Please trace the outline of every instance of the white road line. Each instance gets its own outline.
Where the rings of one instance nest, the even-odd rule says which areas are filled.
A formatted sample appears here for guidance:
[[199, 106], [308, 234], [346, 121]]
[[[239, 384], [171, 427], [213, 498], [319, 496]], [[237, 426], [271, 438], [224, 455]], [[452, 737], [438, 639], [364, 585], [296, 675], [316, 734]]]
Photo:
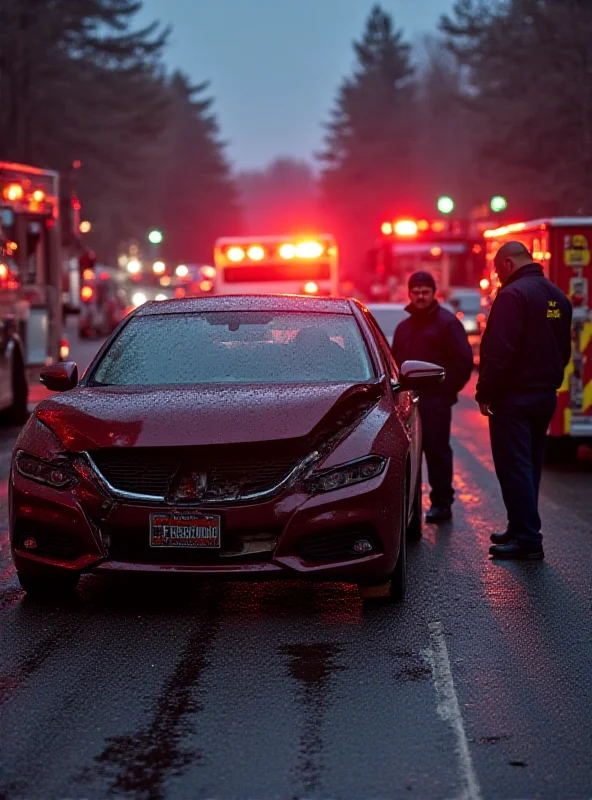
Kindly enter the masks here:
[[459, 762], [460, 776], [462, 787], [461, 800], [481, 800], [482, 796], [477, 776], [474, 769], [469, 749], [468, 742], [453, 679], [448, 651], [442, 628], [441, 622], [429, 623], [430, 637], [430, 647], [425, 654], [431, 666], [433, 679], [438, 698], [437, 711], [441, 718], [449, 723], [455, 738], [455, 747]]

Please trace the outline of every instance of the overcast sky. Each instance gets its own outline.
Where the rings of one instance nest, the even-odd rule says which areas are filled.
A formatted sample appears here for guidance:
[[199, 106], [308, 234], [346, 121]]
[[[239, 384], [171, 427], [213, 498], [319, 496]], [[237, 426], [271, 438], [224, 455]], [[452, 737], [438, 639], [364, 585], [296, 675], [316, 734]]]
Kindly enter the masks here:
[[[322, 122], [326, 120], [342, 77], [350, 73], [354, 62], [352, 41], [360, 37], [373, 0], [144, 0], [144, 9], [138, 17], [140, 24], [156, 19], [174, 26], [166, 59], [171, 68], [180, 68], [196, 82], [209, 80], [224, 138], [229, 142], [228, 154], [236, 168], [259, 167], [281, 154], [310, 159], [322, 144]], [[409, 39], [414, 40], [424, 32], [434, 31], [439, 15], [452, 7], [452, 0], [382, 0], [382, 7], [393, 14], [397, 26], [403, 28]]]

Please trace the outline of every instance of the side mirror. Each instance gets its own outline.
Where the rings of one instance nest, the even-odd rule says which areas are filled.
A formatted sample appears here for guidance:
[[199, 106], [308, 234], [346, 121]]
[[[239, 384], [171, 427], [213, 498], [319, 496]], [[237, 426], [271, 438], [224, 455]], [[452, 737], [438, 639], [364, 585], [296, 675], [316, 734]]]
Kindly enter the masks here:
[[409, 360], [404, 362], [400, 368], [399, 379], [398, 383], [392, 387], [398, 391], [424, 390], [436, 386], [445, 380], [446, 372], [444, 368], [434, 364], [426, 362]]
[[50, 391], [61, 392], [73, 389], [78, 383], [78, 368], [76, 362], [64, 362], [47, 367], [41, 370], [40, 379], [41, 383], [47, 387]]

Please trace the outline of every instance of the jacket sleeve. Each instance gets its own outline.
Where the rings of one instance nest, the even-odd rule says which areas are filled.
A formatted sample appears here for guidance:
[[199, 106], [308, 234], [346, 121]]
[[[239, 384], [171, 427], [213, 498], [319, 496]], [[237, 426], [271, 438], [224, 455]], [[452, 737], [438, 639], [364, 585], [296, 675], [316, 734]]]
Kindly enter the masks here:
[[522, 339], [524, 326], [524, 312], [520, 298], [512, 292], [500, 292], [492, 307], [487, 326], [481, 342], [479, 376], [476, 393], [477, 403], [491, 403], [511, 379]]
[[461, 322], [456, 318], [451, 321], [446, 330], [445, 350], [447, 355], [446, 372], [446, 377], [443, 385], [445, 390], [450, 390], [450, 394], [458, 395], [470, 379], [474, 365], [472, 349], [469, 343], [466, 332]]

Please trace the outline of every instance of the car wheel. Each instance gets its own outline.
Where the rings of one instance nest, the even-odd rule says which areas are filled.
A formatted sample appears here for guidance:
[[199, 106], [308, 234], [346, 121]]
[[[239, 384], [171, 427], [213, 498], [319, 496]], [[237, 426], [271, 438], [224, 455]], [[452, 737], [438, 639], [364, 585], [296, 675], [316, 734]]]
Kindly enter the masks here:
[[422, 533], [422, 522], [423, 518], [422, 505], [422, 478], [421, 469], [420, 467], [418, 474], [412, 510], [411, 520], [410, 521], [407, 530], [407, 538], [411, 541], [417, 541], [421, 539]]
[[19, 344], [15, 344], [12, 357], [12, 403], [9, 410], [10, 421], [16, 424], [22, 424], [28, 419], [28, 384], [26, 370], [22, 349]]
[[402, 501], [400, 528], [400, 547], [398, 559], [394, 571], [386, 582], [376, 585], [358, 585], [360, 595], [366, 604], [370, 606], [392, 602], [399, 603], [403, 601], [406, 593], [407, 573], [407, 493], [405, 488]]
[[401, 602], [405, 599], [407, 579], [407, 516], [406, 491], [405, 494], [405, 501], [402, 505], [400, 540], [400, 550], [396, 566], [391, 577], [391, 583], [390, 600], [394, 602]]
[[52, 574], [38, 574], [17, 572], [17, 576], [22, 589], [28, 594], [38, 597], [50, 598], [53, 596], [59, 596], [73, 592], [76, 588], [80, 578], [80, 574], [75, 572], [68, 572]]

